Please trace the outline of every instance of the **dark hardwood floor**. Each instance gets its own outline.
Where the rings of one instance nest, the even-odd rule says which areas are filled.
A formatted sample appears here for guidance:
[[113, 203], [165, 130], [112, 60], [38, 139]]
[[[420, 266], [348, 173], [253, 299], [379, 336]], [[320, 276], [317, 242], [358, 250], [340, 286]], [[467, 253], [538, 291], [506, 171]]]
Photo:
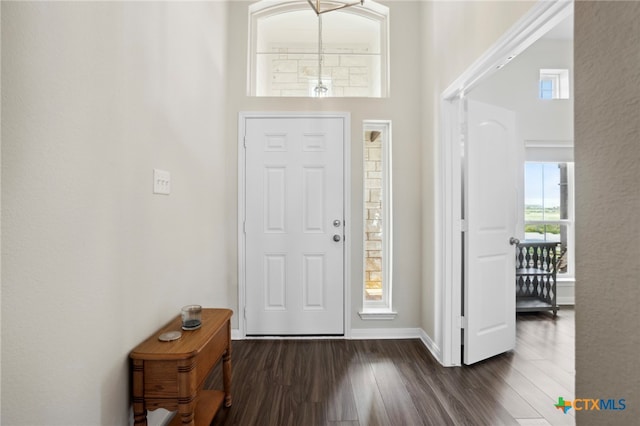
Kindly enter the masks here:
[[[232, 388], [233, 406], [218, 413], [211, 425], [298, 425], [302, 426], [323, 425], [345, 426], [382, 425], [574, 425], [573, 409], [567, 415], [553, 406], [561, 396], [568, 400], [574, 399], [574, 315], [572, 309], [562, 309], [555, 320], [548, 314], [519, 314], [517, 324], [517, 347], [515, 351], [495, 357], [471, 366], [446, 368], [439, 365], [419, 340], [246, 340], [233, 342], [233, 383]], [[221, 372], [219, 368], [213, 371], [206, 384], [208, 388], [221, 388]]]

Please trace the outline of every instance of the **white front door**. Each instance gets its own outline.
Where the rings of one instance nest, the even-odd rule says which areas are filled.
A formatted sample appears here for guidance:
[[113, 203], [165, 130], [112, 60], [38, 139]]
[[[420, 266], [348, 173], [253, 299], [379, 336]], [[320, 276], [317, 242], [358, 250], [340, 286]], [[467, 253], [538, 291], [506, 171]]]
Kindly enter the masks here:
[[247, 119], [245, 129], [246, 161], [245, 264], [246, 334], [251, 335], [342, 335], [344, 331], [344, 191], [343, 177], [344, 119], [337, 117], [256, 117]]
[[517, 155], [515, 133], [515, 113], [504, 109], [468, 100], [467, 120], [468, 130], [465, 146], [465, 194], [465, 217], [467, 224], [465, 235], [465, 253], [464, 290], [466, 327], [464, 331], [464, 364], [471, 364], [515, 348], [515, 251], [509, 240], [515, 235], [517, 215]]

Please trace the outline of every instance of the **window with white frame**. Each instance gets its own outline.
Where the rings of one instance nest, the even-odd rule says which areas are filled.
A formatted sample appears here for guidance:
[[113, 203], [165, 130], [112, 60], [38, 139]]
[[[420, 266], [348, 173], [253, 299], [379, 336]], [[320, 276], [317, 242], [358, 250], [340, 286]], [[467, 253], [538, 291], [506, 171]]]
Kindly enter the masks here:
[[[281, 1], [259, 1], [249, 7], [250, 26], [249, 31], [249, 62], [248, 95], [253, 96], [296, 97], [388, 97], [388, 8], [369, 0], [360, 5], [334, 11], [317, 16], [306, 0], [285, 0]], [[322, 86], [324, 90], [318, 91], [317, 86]]]
[[573, 178], [573, 162], [550, 162], [528, 161], [525, 164], [525, 197], [524, 216], [525, 240], [559, 242], [559, 251], [558, 278], [574, 276], [575, 253], [574, 240]]
[[569, 99], [570, 96], [569, 91], [569, 69], [540, 69], [539, 80], [539, 98], [544, 100], [551, 99]]
[[392, 228], [391, 123], [378, 121], [364, 121], [364, 127], [363, 154], [364, 158], [363, 191], [364, 201], [363, 205], [364, 285], [363, 309], [360, 315], [363, 319], [372, 318], [386, 318], [391, 319], [396, 316], [392, 311]]

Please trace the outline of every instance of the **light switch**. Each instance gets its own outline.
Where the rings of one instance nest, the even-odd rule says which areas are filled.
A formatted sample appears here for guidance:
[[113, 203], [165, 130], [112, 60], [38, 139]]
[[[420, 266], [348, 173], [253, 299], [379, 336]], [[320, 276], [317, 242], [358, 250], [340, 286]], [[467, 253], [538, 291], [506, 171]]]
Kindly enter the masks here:
[[162, 170], [157, 169], [153, 169], [153, 194], [160, 194], [169, 195], [171, 187], [170, 182], [171, 178], [170, 176], [170, 172]]

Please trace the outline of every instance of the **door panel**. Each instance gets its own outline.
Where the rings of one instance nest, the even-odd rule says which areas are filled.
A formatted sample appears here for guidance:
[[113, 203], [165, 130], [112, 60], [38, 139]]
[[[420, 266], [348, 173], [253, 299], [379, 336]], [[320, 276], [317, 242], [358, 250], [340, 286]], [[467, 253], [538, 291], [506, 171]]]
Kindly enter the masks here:
[[264, 275], [263, 280], [265, 299], [264, 310], [286, 310], [286, 256], [275, 254], [264, 254]]
[[264, 233], [282, 233], [286, 232], [285, 222], [286, 218], [285, 210], [286, 206], [286, 167], [278, 167], [266, 166], [264, 170], [265, 194], [264, 199], [265, 203], [264, 220], [265, 224], [264, 229]]
[[303, 290], [303, 309], [308, 310], [322, 310], [324, 307], [324, 293], [328, 290], [325, 288], [326, 282], [324, 276], [324, 272], [326, 269], [325, 260], [325, 256], [321, 254], [314, 255], [306, 253], [303, 257], [303, 280], [302, 284]]
[[[344, 123], [342, 118], [327, 117], [303, 118], [270, 117], [246, 119], [246, 204], [245, 220], [246, 262], [246, 309], [247, 335], [287, 335], [344, 334], [344, 259], [343, 226], [344, 222], [343, 165]], [[340, 226], [334, 227], [333, 220], [339, 220]], [[339, 236], [339, 241], [334, 241], [334, 235]]]
[[465, 316], [467, 324], [464, 334], [464, 364], [471, 364], [515, 348], [515, 251], [509, 240], [515, 234], [516, 214], [517, 164], [515, 130], [515, 113], [504, 109], [468, 100], [468, 131], [466, 145], [466, 207], [465, 216], [468, 226], [465, 236]]
[[323, 233], [325, 224], [324, 213], [325, 213], [324, 186], [326, 179], [324, 175], [325, 171], [324, 167], [303, 167], [303, 188], [302, 192], [303, 222], [303, 229], [304, 233]]

